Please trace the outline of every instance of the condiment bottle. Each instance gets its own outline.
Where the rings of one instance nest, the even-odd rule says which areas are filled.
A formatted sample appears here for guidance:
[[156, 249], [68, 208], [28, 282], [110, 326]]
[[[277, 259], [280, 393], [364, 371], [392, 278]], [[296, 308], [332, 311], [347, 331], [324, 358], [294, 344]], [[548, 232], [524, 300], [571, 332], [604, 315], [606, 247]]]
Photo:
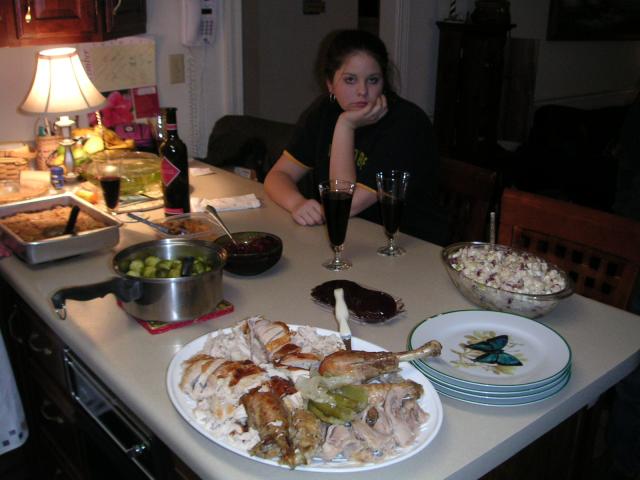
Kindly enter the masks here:
[[165, 215], [176, 215], [190, 212], [190, 200], [188, 166], [188, 157], [187, 148], [178, 135], [177, 129], [176, 108], [166, 108], [166, 139], [162, 144], [160, 148], [161, 159], [161, 175], [164, 200]]
[[51, 183], [56, 190], [60, 190], [64, 188], [64, 171], [63, 167], [59, 166], [55, 166], [50, 168]]

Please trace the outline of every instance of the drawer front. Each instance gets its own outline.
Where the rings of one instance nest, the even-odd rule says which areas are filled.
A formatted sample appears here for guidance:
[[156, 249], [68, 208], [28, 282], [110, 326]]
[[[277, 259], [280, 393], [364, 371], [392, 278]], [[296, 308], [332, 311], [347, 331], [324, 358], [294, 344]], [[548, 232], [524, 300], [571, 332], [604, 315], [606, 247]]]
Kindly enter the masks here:
[[[31, 424], [35, 426], [33, 433], [37, 444], [36, 451], [48, 453], [42, 464], [38, 466], [44, 478], [80, 478], [78, 472], [82, 470], [80, 463], [82, 457], [75, 417], [74, 409], [69, 399], [60, 393], [58, 388], [46, 379], [44, 373], [32, 368], [31, 372], [35, 381], [31, 385], [30, 400], [32, 415]], [[48, 473], [56, 476], [46, 477]]]
[[26, 323], [26, 333], [24, 333], [24, 346], [31, 361], [37, 364], [62, 390], [66, 390], [67, 383], [65, 374], [63, 354], [64, 345], [60, 340], [46, 324], [35, 315], [28, 307], [23, 307], [19, 321]]

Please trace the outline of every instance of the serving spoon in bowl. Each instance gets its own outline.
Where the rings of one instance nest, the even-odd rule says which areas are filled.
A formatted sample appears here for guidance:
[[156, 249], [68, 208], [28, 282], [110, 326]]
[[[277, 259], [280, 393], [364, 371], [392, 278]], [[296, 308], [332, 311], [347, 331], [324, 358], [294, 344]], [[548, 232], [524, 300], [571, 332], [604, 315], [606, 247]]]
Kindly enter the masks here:
[[226, 234], [230, 238], [232, 242], [236, 247], [239, 246], [238, 242], [234, 238], [232, 234], [223, 221], [219, 215], [216, 209], [211, 205], [207, 205], [206, 208], [207, 212], [212, 216], [225, 232]]
[[57, 237], [64, 235], [72, 234], [74, 232], [80, 210], [80, 208], [78, 205], [74, 205], [71, 209], [70, 213], [65, 226], [56, 226], [48, 227], [43, 230], [43, 234], [46, 239]]
[[131, 218], [148, 226], [161, 233], [166, 234], [170, 234], [170, 229], [167, 227], [151, 221], [143, 217], [131, 212], [130, 211], [127, 215]]

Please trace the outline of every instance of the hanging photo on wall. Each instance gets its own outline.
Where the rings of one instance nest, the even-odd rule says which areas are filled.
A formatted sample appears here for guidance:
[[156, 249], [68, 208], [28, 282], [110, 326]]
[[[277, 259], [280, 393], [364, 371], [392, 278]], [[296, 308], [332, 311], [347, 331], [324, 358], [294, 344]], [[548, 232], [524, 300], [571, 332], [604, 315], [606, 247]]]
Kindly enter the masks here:
[[607, 40], [640, 40], [640, 1], [634, 0], [550, 0], [550, 9], [547, 33], [547, 40], [565, 40], [569, 41], [578, 40], [598, 41]]

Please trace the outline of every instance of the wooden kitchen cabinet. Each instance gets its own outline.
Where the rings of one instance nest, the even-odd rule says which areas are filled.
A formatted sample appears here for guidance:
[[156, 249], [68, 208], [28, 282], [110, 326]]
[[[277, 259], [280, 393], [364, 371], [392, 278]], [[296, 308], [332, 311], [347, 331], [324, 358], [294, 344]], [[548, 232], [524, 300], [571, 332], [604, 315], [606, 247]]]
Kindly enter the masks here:
[[[100, 41], [146, 32], [146, 0], [14, 0], [0, 2], [0, 46], [17, 46], [38, 45]], [[26, 20], [30, 14], [30, 21]]]
[[[30, 478], [49, 478], [75, 480], [89, 479], [110, 480], [114, 478], [172, 480], [193, 480], [199, 478], [151, 432], [83, 365], [82, 369], [95, 383], [77, 383], [79, 360], [56, 334], [25, 302], [0, 280], [0, 325], [24, 408], [29, 430], [28, 440], [23, 446]], [[142, 462], [151, 477], [132, 462], [132, 458], [140, 458], [134, 449], [140, 445], [139, 438], [131, 435], [134, 430], [123, 431], [116, 417], [116, 412], [127, 412], [128, 425], [137, 424], [138, 431], [144, 431], [145, 437], [146, 460]], [[101, 421], [117, 433], [119, 446], [105, 432], [90, 412], [84, 410], [78, 396], [96, 405]], [[105, 403], [102, 398], [91, 393], [96, 384], [99, 392], [108, 392], [110, 400]], [[70, 360], [76, 363], [76, 369], [71, 371], [68, 365]], [[118, 403], [114, 410], [103, 408]]]
[[63, 345], [55, 334], [28, 308], [17, 297], [5, 294], [2, 304], [11, 306], [8, 316], [2, 319], [2, 330], [27, 419], [29, 430], [29, 438], [25, 446], [28, 452], [30, 474], [36, 478], [55, 478], [80, 480], [84, 470], [80, 445], [78, 439], [74, 408], [68, 395], [63, 360]]
[[447, 156], [482, 164], [478, 159], [482, 154], [483, 148], [496, 144], [498, 123], [500, 111], [504, 56], [504, 49], [508, 33], [516, 25], [504, 24], [481, 24], [446, 22], [437, 22], [440, 31], [434, 123], [438, 144], [441, 152]]

